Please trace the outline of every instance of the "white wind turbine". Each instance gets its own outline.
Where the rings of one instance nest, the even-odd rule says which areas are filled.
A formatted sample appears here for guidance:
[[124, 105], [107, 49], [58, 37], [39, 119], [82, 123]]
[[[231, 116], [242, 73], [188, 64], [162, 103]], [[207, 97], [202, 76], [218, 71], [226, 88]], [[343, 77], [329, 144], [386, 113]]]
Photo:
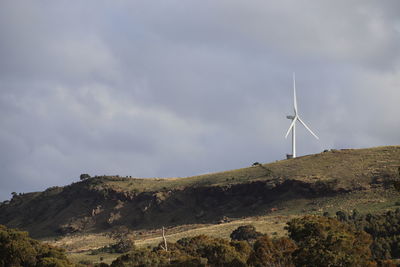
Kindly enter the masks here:
[[293, 80], [294, 100], [294, 116], [290, 115], [291, 116], [287, 116], [287, 119], [291, 119], [292, 121], [288, 130], [286, 134], [285, 138], [287, 138], [291, 130], [292, 132], [292, 157], [295, 158], [296, 156], [296, 121], [299, 121], [313, 136], [317, 139], [319, 139], [317, 135], [313, 133], [311, 129], [305, 124], [299, 116], [298, 114], [297, 107], [296, 92], [295, 79], [295, 75], [293, 72]]

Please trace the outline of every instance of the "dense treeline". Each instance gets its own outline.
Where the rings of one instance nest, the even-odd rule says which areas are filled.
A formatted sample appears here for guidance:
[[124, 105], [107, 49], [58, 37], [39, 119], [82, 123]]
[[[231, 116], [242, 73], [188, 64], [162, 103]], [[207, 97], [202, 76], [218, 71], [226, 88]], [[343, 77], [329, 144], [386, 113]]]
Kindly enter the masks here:
[[374, 259], [393, 259], [400, 258], [400, 209], [396, 209], [395, 211], [389, 211], [384, 214], [374, 215], [370, 214], [362, 215], [355, 210], [350, 214], [340, 211], [335, 214], [339, 221], [353, 225], [356, 229], [363, 230], [372, 236], [373, 240], [371, 247], [372, 254]]
[[112, 267], [143, 266], [260, 266], [371, 266], [378, 266], [372, 258], [370, 247], [373, 241], [370, 235], [361, 230], [357, 230], [353, 225], [340, 222], [334, 218], [315, 216], [307, 216], [293, 220], [288, 223], [287, 229], [290, 236], [272, 239], [267, 235], [260, 234], [253, 226], [242, 226], [231, 233], [231, 241], [224, 239], [210, 237], [202, 235], [194, 237], [180, 239], [175, 243], [168, 243], [168, 251], [161, 245], [152, 249], [136, 249], [120, 257], [111, 264]]
[[[256, 231], [255, 227], [250, 225], [241, 226], [231, 233], [231, 240], [211, 237], [204, 235], [183, 238], [174, 243], [161, 244], [154, 248], [137, 248], [131, 243], [121, 242], [106, 248], [114, 250], [129, 251], [115, 260], [110, 267], [147, 266], [232, 266], [236, 267], [247, 266], [350, 266], [396, 266], [393, 261], [387, 259], [399, 258], [400, 248], [400, 209], [393, 212], [388, 212], [383, 215], [360, 215], [356, 210], [350, 215], [344, 212], [337, 212], [336, 219], [328, 216], [313, 216], [309, 215], [291, 220], [287, 225], [288, 237], [274, 238]], [[0, 226], [0, 267], [11, 266], [27, 266], [64, 267], [75, 266], [68, 261], [62, 250], [45, 245], [28, 237], [27, 233]], [[102, 263], [94, 266], [109, 266]]]
[[266, 266], [267, 262], [271, 266], [294, 266], [291, 258], [291, 254], [296, 248], [295, 243], [288, 238], [284, 238], [271, 240], [268, 236], [264, 235], [258, 239], [252, 244], [246, 241], [238, 241], [234, 240], [230, 241], [223, 239], [202, 235], [193, 237], [180, 239], [175, 243], [168, 243], [168, 252], [160, 246], [153, 249], [136, 249], [127, 254], [120, 257], [111, 264], [112, 267], [143, 266], [238, 266]]

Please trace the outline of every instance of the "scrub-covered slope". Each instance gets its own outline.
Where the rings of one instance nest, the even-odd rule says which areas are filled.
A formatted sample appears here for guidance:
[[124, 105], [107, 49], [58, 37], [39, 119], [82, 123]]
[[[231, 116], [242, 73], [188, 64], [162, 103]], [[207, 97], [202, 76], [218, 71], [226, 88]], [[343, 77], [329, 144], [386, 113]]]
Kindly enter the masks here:
[[352, 193], [362, 191], [374, 197], [378, 191], [389, 187], [392, 181], [398, 179], [400, 163], [400, 146], [391, 146], [366, 149], [334, 150], [317, 154], [229, 171], [185, 178], [151, 179], [125, 178], [113, 176], [100, 176], [91, 178], [63, 187], [53, 187], [41, 192], [16, 195], [8, 202], [0, 203], [0, 224], [26, 229], [34, 236], [40, 237], [77, 232], [99, 232], [122, 226], [135, 229], [143, 229], [184, 224], [217, 222], [225, 217], [243, 217], [263, 214], [280, 207], [289, 202], [306, 199], [310, 200], [322, 197], [348, 197]]

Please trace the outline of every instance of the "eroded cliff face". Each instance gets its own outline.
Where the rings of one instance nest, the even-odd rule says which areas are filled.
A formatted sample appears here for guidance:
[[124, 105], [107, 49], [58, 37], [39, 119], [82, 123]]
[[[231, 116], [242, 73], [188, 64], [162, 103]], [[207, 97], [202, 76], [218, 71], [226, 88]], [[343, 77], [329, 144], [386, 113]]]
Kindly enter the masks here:
[[115, 227], [124, 226], [134, 229], [146, 229], [192, 223], [214, 223], [225, 217], [238, 217], [264, 214], [272, 208], [279, 207], [281, 201], [299, 198], [311, 198], [345, 193], [346, 190], [338, 188], [336, 181], [326, 181], [306, 182], [280, 178], [254, 182], [221, 186], [206, 186], [182, 188], [168, 191], [146, 192], [140, 193], [93, 186], [95, 177], [86, 181], [75, 183], [69, 186], [50, 188], [40, 193], [33, 193], [16, 196], [7, 204], [3, 204], [0, 208], [0, 223], [30, 231], [31, 235], [35, 237], [41, 237], [80, 232], [93, 232], [104, 231]]

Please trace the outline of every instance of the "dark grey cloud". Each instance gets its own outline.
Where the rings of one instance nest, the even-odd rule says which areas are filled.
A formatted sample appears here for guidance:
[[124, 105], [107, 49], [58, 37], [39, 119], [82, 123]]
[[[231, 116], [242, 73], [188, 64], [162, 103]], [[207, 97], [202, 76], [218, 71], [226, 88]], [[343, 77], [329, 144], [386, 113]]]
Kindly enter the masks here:
[[398, 1], [278, 1], [155, 1], [87, 1], [83, 2], [57, 1], [7, 1], [0, 2], [0, 164], [2, 171], [0, 178], [0, 199], [7, 199], [11, 191], [22, 192], [41, 190], [49, 186], [66, 184], [76, 180], [80, 173], [130, 175], [140, 177], [186, 176], [247, 166], [256, 161], [267, 162], [283, 158], [290, 149], [290, 141], [283, 138], [290, 122], [284, 117], [292, 111], [291, 75], [295, 70], [297, 77], [299, 108], [303, 118], [321, 138], [315, 141], [304, 129], [299, 129], [298, 153], [316, 153], [326, 148], [359, 147], [399, 144], [400, 125], [398, 100], [400, 96], [400, 5]]

